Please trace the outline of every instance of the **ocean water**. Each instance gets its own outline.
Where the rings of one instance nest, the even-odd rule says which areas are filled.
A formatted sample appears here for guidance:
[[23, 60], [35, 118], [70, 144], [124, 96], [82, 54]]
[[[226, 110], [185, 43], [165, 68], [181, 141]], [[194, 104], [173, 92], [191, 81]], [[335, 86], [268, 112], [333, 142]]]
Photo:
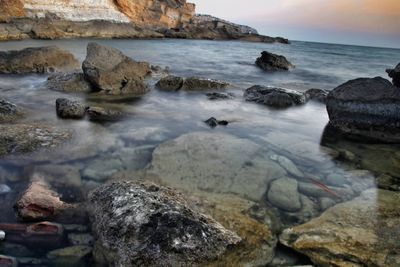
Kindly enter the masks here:
[[[377, 188], [375, 178], [385, 173], [400, 179], [400, 145], [365, 144], [333, 138], [325, 128], [329, 119], [324, 104], [315, 102], [283, 110], [276, 110], [253, 103], [245, 102], [242, 96], [245, 89], [253, 85], [277, 86], [302, 91], [312, 88], [331, 90], [347, 80], [363, 77], [387, 76], [384, 69], [394, 67], [400, 60], [400, 49], [392, 49], [303, 42], [293, 42], [289, 45], [254, 43], [231, 41], [169, 40], [79, 40], [0, 42], [0, 50], [15, 50], [35, 46], [57, 45], [73, 53], [81, 61], [85, 59], [87, 42], [93, 41], [119, 49], [134, 59], [169, 68], [172, 74], [186, 77], [197, 76], [222, 80], [233, 83], [236, 87], [228, 90], [236, 96], [233, 100], [209, 101], [203, 92], [181, 92], [173, 93], [161, 92], [153, 87], [158, 77], [148, 78], [152, 91], [142, 98], [118, 99], [96, 98], [79, 94], [67, 94], [48, 90], [45, 85], [48, 75], [0, 75], [0, 95], [22, 107], [26, 112], [20, 122], [44, 124], [74, 130], [74, 136], [67, 144], [50, 152], [0, 158], [0, 167], [7, 173], [15, 173], [20, 179], [10, 181], [1, 176], [0, 181], [11, 187], [12, 193], [1, 197], [0, 223], [18, 223], [12, 206], [29, 181], [29, 169], [46, 165], [68, 165], [80, 171], [82, 187], [87, 190], [107, 181], [107, 177], [97, 180], [88, 174], [88, 169], [99, 175], [106, 172], [110, 176], [120, 173], [141, 170], [151, 162], [151, 153], [158, 146], [167, 141], [192, 132], [225, 133], [249, 140], [268, 150], [291, 159], [301, 170], [326, 179], [330, 174], [352, 175], [355, 170], [370, 171], [362, 182], [351, 183], [342, 188]], [[86, 120], [75, 121], [58, 119], [55, 110], [55, 100], [60, 97], [79, 99], [89, 105], [97, 105], [122, 111], [130, 115], [123, 120], [111, 123], [97, 123]], [[263, 50], [283, 55], [297, 67], [289, 72], [265, 73], [254, 65], [255, 60]], [[203, 121], [211, 117], [232, 122], [226, 127], [209, 128]], [[357, 159], [351, 162], [332, 156], [326, 146], [337, 152], [349, 151]], [[52, 248], [32, 249], [35, 257], [43, 259]], [[138, 164], [131, 164], [127, 156], [139, 152]], [[61, 190], [65, 198], [78, 202], [75, 195]], [[305, 216], [299, 215], [296, 220], [285, 222], [293, 225], [304, 221]], [[87, 224], [87, 222], [74, 222], [73, 217], [69, 223]], [[202, 190], [193, 186], [192, 191], [197, 192]], [[357, 196], [356, 189], [353, 194], [347, 200]], [[316, 204], [318, 199], [310, 197]], [[92, 266], [89, 259], [86, 266]]]

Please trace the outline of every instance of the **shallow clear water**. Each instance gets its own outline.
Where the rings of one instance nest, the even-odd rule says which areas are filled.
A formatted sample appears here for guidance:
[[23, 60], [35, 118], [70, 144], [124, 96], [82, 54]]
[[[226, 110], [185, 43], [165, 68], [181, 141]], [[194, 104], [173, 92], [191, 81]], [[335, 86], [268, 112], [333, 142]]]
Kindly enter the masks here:
[[[311, 88], [331, 89], [352, 78], [386, 76], [385, 69], [394, 66], [400, 60], [400, 50], [300, 42], [294, 42], [290, 45], [222, 41], [170, 40], [96, 40], [96, 42], [117, 48], [136, 60], [147, 61], [154, 65], [168, 66], [172, 74], [184, 76], [200, 76], [233, 82], [237, 88], [228, 90], [236, 95], [235, 99], [223, 101], [209, 101], [203, 92], [191, 93], [182, 92], [176, 93], [161, 92], [154, 89], [156, 78], [149, 79], [152, 89], [150, 93], [139, 99], [128, 99], [109, 101], [76, 94], [66, 94], [47, 90], [44, 86], [47, 75], [0, 75], [0, 95], [19, 105], [26, 111], [26, 116], [20, 121], [29, 123], [36, 122], [75, 130], [74, 138], [52, 153], [41, 153], [1, 159], [0, 166], [8, 171], [15, 171], [22, 179], [15, 181], [0, 181], [9, 185], [13, 192], [0, 198], [2, 203], [0, 223], [17, 222], [12, 207], [17, 196], [28, 181], [26, 170], [33, 167], [51, 164], [68, 165], [78, 169], [82, 177], [82, 187], [86, 189], [96, 185], [85, 171], [89, 166], [93, 169], [99, 168], [99, 173], [106, 171], [110, 176], [118, 172], [140, 170], [150, 162], [153, 149], [159, 144], [187, 133], [199, 131], [227, 133], [253, 141], [265, 149], [289, 158], [303, 171], [317, 176], [326, 177], [330, 174], [352, 175], [351, 171], [358, 169], [372, 171], [361, 181], [346, 185], [345, 189], [353, 189], [354, 193], [344, 199], [355, 197], [358, 191], [353, 188], [375, 187], [375, 177], [385, 173], [400, 178], [400, 146], [363, 144], [342, 140], [334, 140], [325, 130], [328, 119], [325, 105], [311, 102], [306, 105], [283, 110], [276, 110], [252, 103], [245, 102], [242, 97], [244, 89], [256, 84], [283, 87], [302, 91]], [[129, 114], [127, 118], [118, 122], [100, 124], [84, 120], [79, 121], [61, 120], [56, 116], [55, 101], [58, 97], [77, 98], [84, 102], [121, 110]], [[0, 42], [0, 50], [20, 49], [35, 46], [56, 45], [72, 52], [81, 60], [85, 58], [88, 40], [72, 40], [40, 41], [29, 40], [20, 42]], [[284, 55], [297, 67], [290, 72], [264, 73], [253, 64], [262, 50]], [[334, 158], [320, 144], [339, 150], [347, 150], [355, 154], [356, 160], [351, 162]], [[228, 126], [211, 129], [202, 122], [211, 117], [232, 121]], [[131, 155], [133, 150], [143, 152], [134, 165], [126, 157], [127, 153]], [[301, 222], [304, 218], [300, 214], [292, 221], [288, 220], [288, 225]], [[39, 249], [34, 256], [41, 257], [46, 253], [47, 249]], [[110, 159], [119, 159], [115, 163]], [[100, 184], [107, 179], [100, 179]]]

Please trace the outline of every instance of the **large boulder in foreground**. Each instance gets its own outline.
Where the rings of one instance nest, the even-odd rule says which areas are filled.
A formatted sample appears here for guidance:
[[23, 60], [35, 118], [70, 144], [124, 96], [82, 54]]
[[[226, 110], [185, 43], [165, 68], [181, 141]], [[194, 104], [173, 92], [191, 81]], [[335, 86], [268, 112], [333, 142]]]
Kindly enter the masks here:
[[211, 218], [193, 210], [182, 196], [174, 190], [149, 183], [115, 182], [96, 189], [91, 195], [90, 200], [92, 208], [93, 229], [97, 239], [96, 243], [95, 256], [98, 261], [116, 266], [192, 266], [203, 265], [216, 260], [227, 252], [228, 248], [237, 245], [241, 240], [236, 234], [228, 230]]
[[90, 83], [102, 93], [113, 95], [120, 95], [127, 94], [140, 95], [149, 91], [148, 87], [144, 80], [145, 76], [151, 73], [150, 64], [143, 62], [137, 62], [128, 57], [115, 48], [103, 46], [96, 43], [89, 43], [87, 49], [87, 56], [82, 66], [85, 77]]
[[218, 193], [231, 193], [236, 194], [250, 200], [258, 201], [262, 199], [268, 188], [269, 183], [273, 180], [285, 177], [287, 173], [279, 164], [270, 159], [271, 153], [252, 141], [227, 134], [203, 132], [193, 132], [195, 133], [186, 134], [162, 144], [153, 152], [153, 159], [147, 170], [147, 175], [157, 177], [161, 181], [169, 186], [186, 190], [195, 190]]
[[400, 89], [394, 86], [387, 80], [380, 77], [374, 78], [361, 78], [349, 81], [341, 85], [330, 92], [327, 99], [327, 108], [331, 125], [350, 137], [368, 141], [373, 141], [393, 143], [400, 143]]
[[302, 93], [292, 90], [288, 89], [271, 87], [267, 87], [256, 85], [245, 90], [244, 97], [246, 101], [254, 102], [268, 106], [276, 108], [286, 108], [292, 106], [306, 104], [306, 96]]
[[284, 231], [280, 238], [282, 243], [310, 257], [317, 266], [400, 266], [400, 244], [398, 238], [398, 234], [400, 231], [400, 213], [399, 209], [400, 197], [400, 192], [387, 191], [376, 189], [372, 189], [362, 193], [361, 196], [351, 201], [337, 205], [323, 213], [319, 218], [314, 219], [307, 223]]
[[79, 61], [69, 52], [55, 46], [50, 46], [48, 47], [28, 48], [18, 51], [10, 51], [0, 52], [0, 73], [7, 74], [40, 73], [47, 73], [69, 71], [75, 70], [79, 68]]
[[257, 58], [256, 63], [257, 66], [266, 71], [290, 70], [288, 69], [293, 68], [296, 67], [291, 63], [283, 56], [267, 52], [268, 51], [264, 51], [261, 53], [261, 57]]
[[391, 79], [392, 77], [393, 84], [398, 87], [400, 87], [400, 63], [393, 69], [387, 69], [386, 71], [388, 74]]

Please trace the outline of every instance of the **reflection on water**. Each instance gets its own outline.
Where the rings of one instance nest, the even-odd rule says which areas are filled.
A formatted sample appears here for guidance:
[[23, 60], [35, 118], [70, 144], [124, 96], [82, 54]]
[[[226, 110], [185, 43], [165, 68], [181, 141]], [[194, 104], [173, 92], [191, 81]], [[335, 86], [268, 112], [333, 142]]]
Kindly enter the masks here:
[[[164, 40], [143, 41], [121, 40], [103, 40], [99, 42], [116, 47], [138, 60], [144, 60], [163, 66], [170, 66], [172, 73], [185, 76], [195, 75], [230, 81], [236, 84], [237, 88], [230, 90], [235, 96], [233, 100], [209, 101], [204, 93], [170, 93], [160, 92], [153, 88], [149, 94], [139, 99], [126, 99], [111, 101], [74, 94], [70, 95], [47, 90], [44, 86], [47, 75], [0, 76], [0, 94], [24, 109], [25, 115], [20, 122], [29, 123], [35, 122], [73, 130], [74, 138], [51, 152], [6, 157], [0, 160], [0, 184], [7, 184], [12, 192], [0, 193], [0, 224], [17, 222], [13, 208], [16, 199], [32, 178], [32, 174], [41, 172], [53, 177], [53, 183], [66, 202], [78, 202], [87, 192], [115, 176], [149, 175], [140, 171], [151, 163], [153, 173], [159, 167], [157, 181], [178, 187], [191, 193], [231, 193], [254, 201], [259, 205], [275, 211], [278, 218], [278, 229], [306, 222], [337, 203], [350, 200], [369, 188], [376, 188], [376, 178], [386, 174], [389, 178], [384, 179], [391, 189], [397, 188], [390, 183], [400, 177], [400, 146], [357, 143], [340, 138], [325, 128], [328, 120], [324, 104], [310, 102], [306, 105], [285, 110], [275, 110], [252, 103], [245, 102], [242, 98], [244, 89], [253, 84], [274, 85], [300, 90], [311, 88], [331, 89], [348, 79], [364, 76], [384, 76], [384, 69], [395, 64], [400, 55], [400, 50], [331, 45], [296, 42], [289, 46], [274, 44], [257, 44], [237, 42], [186, 41]], [[97, 123], [86, 120], [77, 121], [57, 119], [55, 108], [55, 99], [61, 97], [77, 98], [87, 104], [105, 107], [122, 111], [128, 115], [122, 121]], [[293, 72], [266, 74], [254, 67], [253, 62], [262, 50], [286, 55], [297, 67]], [[64, 40], [60, 41], [30, 41], [1, 43], [0, 50], [19, 49], [27, 46], [58, 45], [74, 53], [80, 59], [84, 59], [87, 40]], [[46, 253], [56, 247], [26, 247], [5, 242], [0, 248], [0, 254], [13, 254], [18, 257], [41, 258], [44, 262], [32, 265], [47, 265]], [[72, 244], [71, 239], [85, 239], [78, 242], [89, 243], [88, 226], [72, 220], [65, 224], [68, 237], [60, 247]], [[167, 141], [195, 132], [199, 132], [216, 136], [227, 135], [231, 136], [212, 141], [181, 138], [182, 143], [166, 149]], [[218, 173], [219, 180], [212, 186], [194, 180], [206, 170], [210, 175]], [[251, 187], [245, 195], [240, 188], [252, 181], [261, 183], [265, 192], [257, 192], [258, 196], [255, 200]], [[211, 129], [202, 122], [211, 117], [232, 122], [228, 126]], [[187, 185], [173, 180], [183, 174], [179, 172], [181, 166], [190, 170], [191, 175], [184, 174], [188, 180]], [[262, 170], [270, 170], [269, 165], [285, 177], [266, 177]], [[212, 147], [218, 147], [231, 154], [211, 153]], [[278, 195], [286, 193], [296, 197], [286, 202]], [[235, 183], [249, 173], [255, 174], [247, 180]], [[294, 184], [294, 192], [284, 191]], [[149, 83], [154, 85], [156, 80], [150, 78]]]

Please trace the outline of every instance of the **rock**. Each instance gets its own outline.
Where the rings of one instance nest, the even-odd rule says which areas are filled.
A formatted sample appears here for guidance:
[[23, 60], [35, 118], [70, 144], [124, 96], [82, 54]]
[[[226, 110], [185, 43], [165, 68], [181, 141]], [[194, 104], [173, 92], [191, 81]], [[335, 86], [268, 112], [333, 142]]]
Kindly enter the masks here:
[[377, 184], [379, 188], [387, 190], [396, 191], [400, 191], [400, 181], [397, 179], [391, 176], [386, 174], [381, 174], [377, 179]]
[[326, 197], [322, 197], [320, 198], [319, 199], [319, 203], [321, 211], [324, 211], [336, 205], [336, 202], [330, 198]]
[[339, 150], [339, 159], [340, 159], [350, 162], [355, 162], [357, 160], [357, 156], [353, 153], [350, 151], [342, 149], [343, 150]]
[[280, 88], [267, 87], [256, 85], [245, 90], [244, 97], [246, 101], [254, 102], [277, 108], [286, 108], [292, 106], [306, 104], [306, 97], [302, 93], [292, 90]]
[[225, 100], [234, 98], [234, 94], [230, 93], [222, 93], [215, 92], [211, 93], [207, 93], [206, 96], [207, 96], [209, 100]]
[[346, 184], [348, 184], [348, 182], [345, 176], [340, 174], [335, 173], [331, 173], [325, 178], [325, 182], [329, 185], [338, 186], [342, 186]]
[[68, 240], [71, 245], [75, 246], [79, 245], [83, 245], [92, 246], [94, 242], [94, 240], [93, 236], [87, 233], [72, 233], [68, 234]]
[[19, 218], [24, 221], [32, 221], [49, 220], [54, 218], [59, 215], [65, 210], [71, 208], [72, 206], [62, 201], [57, 193], [51, 190], [47, 183], [43, 182], [32, 182], [24, 193], [14, 206]]
[[49, 73], [75, 70], [79, 68], [79, 61], [70, 53], [55, 46], [48, 46], [50, 47], [28, 48], [18, 51], [14, 51], [0, 52], [0, 73], [7, 73], [5, 74], [15, 73], [19, 74], [24, 73]]
[[326, 103], [327, 97], [329, 92], [321, 89], [310, 89], [305, 92], [306, 101], [312, 100], [323, 103]]
[[18, 262], [16, 258], [2, 255], [0, 255], [0, 262], [2, 265], [2, 267], [16, 267], [18, 266]]
[[300, 210], [302, 206], [300, 199], [300, 195], [298, 191], [298, 182], [294, 179], [286, 178], [282, 178], [276, 180], [272, 182], [269, 190], [267, 196], [270, 203], [275, 206], [283, 210], [291, 212], [295, 212]]
[[21, 112], [16, 105], [3, 98], [0, 97], [0, 123], [3, 122], [10, 122], [14, 121], [20, 117], [22, 116]]
[[14, 124], [10, 125], [0, 125], [0, 156], [3, 156], [11, 154], [18, 154], [32, 152], [41, 149], [46, 149], [55, 148], [63, 142], [71, 137], [71, 132], [67, 130], [54, 128], [36, 124]]
[[376, 188], [375, 180], [376, 178], [374, 174], [367, 170], [353, 170], [351, 171], [346, 171], [345, 176], [346, 180], [350, 183], [351, 189], [355, 192], [359, 194], [368, 189], [372, 188]]
[[291, 228], [285, 230], [280, 237], [282, 243], [308, 256], [317, 266], [398, 266], [400, 263], [400, 245], [398, 241], [398, 234], [400, 230], [400, 219], [398, 205], [400, 198], [400, 193], [389, 191], [372, 189], [362, 193], [361, 196], [349, 202], [339, 204], [334, 207], [327, 210], [321, 216], [310, 221], [305, 224]]
[[[9, 255], [15, 257], [32, 257], [34, 256], [34, 252], [33, 252], [23, 245], [10, 243], [6, 242], [2, 242], [0, 246], [1, 248], [2, 254]], [[1, 237], [1, 233], [0, 236], [0, 241], [2, 240]], [[3, 231], [4, 235], [5, 237], [5, 233]]]
[[142, 184], [131, 182], [114, 182], [95, 190], [90, 197], [90, 202], [92, 206], [93, 228], [97, 238], [96, 243], [95, 258], [98, 260], [103, 258], [105, 262], [114, 264], [118, 266], [179, 266], [205, 264], [219, 258], [230, 249], [238, 244], [241, 240], [236, 234], [226, 229], [211, 218], [190, 209], [188, 204], [180, 194], [168, 188], [158, 186], [150, 183]]
[[290, 174], [297, 177], [304, 177], [304, 173], [300, 171], [294, 163], [289, 159], [283, 156], [277, 155], [273, 155], [272, 154], [271, 159], [277, 162]]
[[221, 121], [218, 120], [213, 117], [211, 117], [211, 118], [205, 121], [204, 122], [209, 126], [212, 128], [214, 128], [219, 125], [226, 126], [230, 123], [229, 122], [225, 120], [221, 120]]
[[184, 80], [182, 77], [172, 76], [171, 75], [161, 79], [157, 82], [156, 87], [162, 90], [167, 91], [177, 91], [181, 89], [183, 85]]
[[79, 92], [88, 93], [92, 91], [91, 84], [87, 81], [86, 81], [83, 73], [64, 73], [60, 74], [55, 74], [49, 77], [46, 83], [46, 87], [51, 90], [63, 92]]
[[82, 65], [82, 67], [86, 80], [90, 82], [95, 88], [99, 89], [101, 93], [115, 95], [131, 94], [136, 95], [141, 95], [145, 93], [149, 90], [144, 80], [145, 76], [151, 73], [150, 66], [148, 63], [141, 62], [137, 62], [126, 56], [117, 49], [100, 45], [96, 43], [89, 43], [87, 49], [87, 56]]
[[63, 98], [58, 98], [56, 101], [56, 108], [57, 114], [60, 118], [67, 119], [80, 119], [84, 117], [86, 112], [86, 106], [79, 102], [74, 100], [71, 100]]
[[110, 159], [97, 159], [89, 163], [82, 172], [82, 176], [86, 179], [95, 180], [93, 181], [103, 182], [111, 178], [113, 174], [124, 169], [124, 167], [120, 159], [116, 158], [112, 158]]
[[126, 116], [121, 112], [116, 110], [111, 110], [100, 107], [89, 107], [86, 111], [86, 112], [88, 116], [91, 121], [100, 121], [98, 122], [105, 121], [117, 121], [122, 119]]
[[268, 71], [289, 70], [290, 68], [294, 68], [295, 66], [288, 61], [284, 56], [278, 55], [264, 51], [260, 54], [263, 56], [257, 58], [256, 63], [257, 66], [266, 71]]
[[288, 227], [304, 223], [319, 215], [320, 211], [319, 205], [317, 204], [308, 197], [304, 195], [300, 194], [300, 200], [302, 207], [301, 209], [295, 212], [281, 212], [284, 210], [281, 210], [280, 216], [284, 227]]
[[387, 69], [386, 71], [388, 74], [391, 79], [392, 77], [393, 85], [399, 87], [400, 87], [400, 63], [393, 69]]
[[188, 91], [204, 90], [217, 89], [226, 89], [230, 84], [226, 82], [211, 79], [207, 79], [195, 77], [191, 77], [186, 79], [185, 78], [182, 89]]
[[90, 256], [92, 252], [92, 248], [90, 246], [86, 246], [78, 245], [80, 246], [75, 246], [58, 249], [51, 251], [47, 254], [47, 258], [51, 260], [55, 266], [73, 266], [75, 265], [80, 266], [84, 265], [84, 261]]
[[267, 191], [268, 185], [272, 180], [281, 178], [286, 176], [286, 171], [278, 164], [271, 160], [269, 151], [265, 151], [262, 147], [248, 140], [229, 135], [216, 132], [212, 133], [204, 132], [196, 132], [183, 135], [173, 140], [168, 141], [158, 146], [153, 153], [153, 160], [146, 170], [148, 177], [156, 177], [163, 183], [175, 188], [192, 191], [196, 190], [220, 193], [233, 193], [251, 200], [260, 201]]
[[400, 143], [400, 129], [399, 125], [400, 115], [399, 105], [400, 101], [400, 90], [388, 81], [380, 77], [374, 78], [362, 78], [349, 81], [339, 86], [329, 93], [327, 100], [327, 108], [330, 120], [330, 125], [339, 130], [346, 136], [364, 141], [371, 141], [387, 143]]
[[0, 184], [0, 196], [10, 193], [12, 191], [10, 187], [8, 185], [4, 184]]

